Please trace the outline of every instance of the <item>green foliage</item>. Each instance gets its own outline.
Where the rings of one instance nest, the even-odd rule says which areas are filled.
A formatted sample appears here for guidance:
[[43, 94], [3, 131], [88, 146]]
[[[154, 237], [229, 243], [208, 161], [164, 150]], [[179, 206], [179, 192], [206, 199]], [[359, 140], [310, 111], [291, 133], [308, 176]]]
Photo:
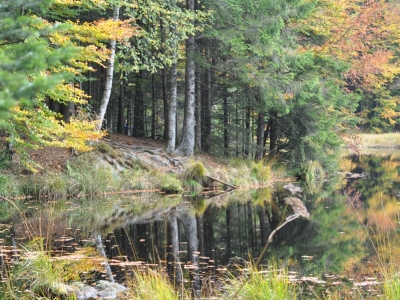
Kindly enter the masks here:
[[8, 110], [17, 103], [30, 104], [38, 94], [52, 88], [66, 79], [68, 74], [61, 72], [47, 72], [51, 68], [56, 69], [66, 62], [71, 59], [75, 49], [70, 45], [66, 45], [56, 48], [52, 47], [50, 41], [47, 39], [48, 35], [66, 29], [63, 26], [57, 25], [42, 26], [42, 20], [34, 15], [32, 10], [44, 10], [50, 1], [32, 1], [28, 3], [24, 1], [17, 0], [2, 2], [0, 13], [0, 96], [0, 119], [5, 119], [8, 115]]

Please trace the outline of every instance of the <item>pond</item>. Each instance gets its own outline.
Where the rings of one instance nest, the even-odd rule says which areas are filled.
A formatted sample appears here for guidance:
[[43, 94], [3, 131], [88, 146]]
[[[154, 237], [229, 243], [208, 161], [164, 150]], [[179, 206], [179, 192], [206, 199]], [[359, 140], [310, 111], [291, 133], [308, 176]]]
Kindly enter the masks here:
[[[121, 283], [129, 275], [131, 266], [144, 267], [161, 266], [178, 282], [190, 279], [196, 291], [205, 281], [230, 271], [245, 267], [251, 261], [264, 265], [276, 260], [282, 262], [298, 281], [305, 284], [305, 294], [314, 295], [318, 285], [324, 294], [331, 286], [343, 285], [360, 287], [366, 295], [373, 296], [378, 293], [374, 286], [380, 282], [382, 265], [395, 262], [400, 264], [400, 246], [398, 237], [400, 184], [398, 173], [400, 166], [400, 152], [383, 156], [375, 155], [343, 156], [341, 163], [341, 172], [328, 181], [313, 183], [278, 183], [272, 188], [216, 193], [212, 191], [201, 195], [183, 197], [144, 193], [114, 195], [100, 199], [72, 199], [41, 202], [21, 200], [7, 212], [2, 209], [2, 218], [8, 221], [0, 225], [1, 258], [2, 276], [6, 273], [6, 265], [11, 261], [17, 259], [21, 248], [29, 240], [36, 236], [44, 237], [54, 256], [73, 255], [85, 247], [101, 247], [107, 256], [114, 278]], [[276, 232], [273, 231], [297, 211], [287, 203], [287, 198], [300, 198], [308, 210], [310, 218], [298, 217], [291, 220]], [[271, 242], [261, 260], [257, 259], [270, 237]], [[98, 278], [108, 277], [100, 271]], [[313, 285], [313, 291], [307, 290]]]

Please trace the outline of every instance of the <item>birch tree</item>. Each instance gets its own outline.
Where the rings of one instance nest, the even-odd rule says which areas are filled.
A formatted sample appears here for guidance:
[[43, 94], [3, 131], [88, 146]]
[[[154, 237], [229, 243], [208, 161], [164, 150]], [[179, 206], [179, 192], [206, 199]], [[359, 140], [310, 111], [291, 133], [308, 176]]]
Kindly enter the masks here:
[[[114, 68], [115, 57], [116, 47], [116, 40], [117, 39], [113, 38], [110, 43], [110, 57], [108, 63], [106, 74], [106, 80], [103, 94], [98, 112], [97, 117], [98, 122], [96, 126], [96, 130], [101, 130], [104, 118], [110, 98], [112, 87]], [[113, 20], [118, 22], [119, 16], [120, 6], [115, 4], [114, 9]]]

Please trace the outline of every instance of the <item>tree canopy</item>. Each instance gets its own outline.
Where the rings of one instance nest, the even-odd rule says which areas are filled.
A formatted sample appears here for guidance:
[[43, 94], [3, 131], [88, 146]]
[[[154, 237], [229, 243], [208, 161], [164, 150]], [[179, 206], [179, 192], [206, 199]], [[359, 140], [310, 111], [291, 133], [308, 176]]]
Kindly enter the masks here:
[[[399, 5], [397, 1], [371, 0], [358, 1], [298, 0], [292, 1], [278, 0], [163, 1], [157, 0], [124, 1], [102, 0], [39, 0], [27, 2], [17, 1], [0, 1], [0, 126], [7, 134], [10, 147], [22, 154], [26, 148], [50, 145], [75, 148], [82, 151], [90, 150], [87, 141], [98, 139], [107, 131], [166, 140], [169, 136], [168, 150], [190, 155], [197, 151], [254, 159], [277, 159], [299, 167], [311, 160], [318, 160], [327, 168], [342, 142], [341, 137], [357, 127], [363, 130], [379, 132], [398, 130], [399, 112]], [[118, 19], [114, 16], [118, 7]]]

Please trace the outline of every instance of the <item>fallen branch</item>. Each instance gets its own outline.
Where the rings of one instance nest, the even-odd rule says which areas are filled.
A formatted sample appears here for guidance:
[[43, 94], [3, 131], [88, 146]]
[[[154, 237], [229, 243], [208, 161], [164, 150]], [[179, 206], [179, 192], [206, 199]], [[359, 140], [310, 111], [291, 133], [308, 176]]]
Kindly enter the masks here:
[[233, 189], [237, 189], [239, 188], [235, 186], [222, 181], [213, 177], [206, 175], [208, 178], [214, 181], [216, 181], [225, 185], [232, 188]]

